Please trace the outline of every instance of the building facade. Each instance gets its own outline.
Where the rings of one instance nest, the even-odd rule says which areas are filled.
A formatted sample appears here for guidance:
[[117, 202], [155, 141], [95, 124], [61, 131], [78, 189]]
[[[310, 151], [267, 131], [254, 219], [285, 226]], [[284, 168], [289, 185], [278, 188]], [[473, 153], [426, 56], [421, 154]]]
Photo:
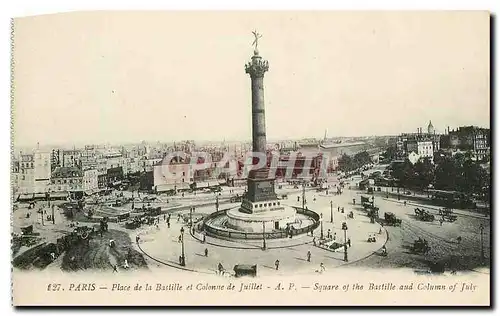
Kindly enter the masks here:
[[92, 193], [96, 192], [99, 188], [98, 181], [98, 174], [97, 169], [87, 169], [83, 171], [83, 188], [84, 192], [88, 193]]
[[51, 187], [53, 192], [83, 192], [83, 172], [79, 168], [75, 167], [58, 167], [53, 171], [51, 179]]

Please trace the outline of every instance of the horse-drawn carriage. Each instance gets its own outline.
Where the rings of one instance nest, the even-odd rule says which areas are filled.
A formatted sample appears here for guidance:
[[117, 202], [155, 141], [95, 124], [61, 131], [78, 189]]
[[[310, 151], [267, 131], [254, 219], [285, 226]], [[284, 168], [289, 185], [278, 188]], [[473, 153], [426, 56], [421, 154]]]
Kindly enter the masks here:
[[161, 213], [161, 207], [155, 207], [157, 208], [148, 207], [150, 208], [146, 209], [146, 214], [150, 216], [159, 216]]
[[237, 194], [237, 195], [230, 198], [230, 202], [232, 203], [241, 202], [243, 198], [243, 196]]
[[361, 196], [361, 204], [365, 209], [366, 210], [368, 208], [373, 207], [374, 203], [373, 201], [373, 197], [363, 196]]
[[418, 220], [429, 222], [431, 222], [435, 220], [435, 217], [427, 211], [425, 209], [415, 208], [415, 214]]
[[256, 277], [257, 275], [257, 265], [253, 265], [237, 264], [239, 265], [235, 265], [233, 269], [235, 273], [235, 277], [248, 276]]
[[453, 211], [449, 208], [439, 209], [439, 216], [441, 216], [443, 221], [446, 221], [453, 222], [457, 220], [457, 215], [453, 214]]
[[431, 247], [428, 244], [427, 240], [419, 238], [416, 240], [415, 240], [411, 248], [412, 252], [415, 253], [422, 254], [426, 254], [430, 251]]
[[125, 223], [125, 227], [128, 229], [135, 229], [141, 226], [142, 222], [140, 217], [135, 217], [129, 220]]
[[28, 225], [30, 226], [22, 227], [21, 228], [22, 235], [32, 235], [33, 233], [33, 225]]
[[390, 212], [387, 212], [383, 214], [385, 219], [386, 225], [393, 226], [400, 226], [402, 222], [402, 220], [397, 218], [394, 213]]

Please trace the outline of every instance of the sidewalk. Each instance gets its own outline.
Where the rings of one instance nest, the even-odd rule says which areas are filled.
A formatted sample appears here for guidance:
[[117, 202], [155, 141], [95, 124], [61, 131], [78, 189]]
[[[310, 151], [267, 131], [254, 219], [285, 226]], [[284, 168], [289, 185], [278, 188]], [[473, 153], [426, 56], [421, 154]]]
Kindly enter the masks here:
[[[158, 229], [153, 226], [137, 231], [130, 231], [132, 240], [139, 233], [141, 237], [140, 249], [145, 255], [150, 264], [167, 268], [175, 268], [202, 273], [215, 273], [218, 263], [222, 263], [225, 269], [229, 271], [237, 264], [256, 264], [258, 268], [258, 276], [268, 275], [313, 274], [319, 269], [319, 265], [323, 262], [327, 270], [364, 259], [378, 252], [387, 239], [387, 235], [384, 230], [379, 234], [380, 226], [376, 223], [370, 223], [364, 212], [354, 209], [355, 219], [346, 219], [347, 209], [345, 215], [335, 210], [334, 222], [330, 223], [330, 199], [319, 197], [315, 203], [309, 203], [310, 209], [324, 214], [323, 229], [323, 236], [326, 237], [329, 228], [333, 236], [336, 232], [336, 240], [339, 244], [344, 242], [344, 232], [341, 228], [342, 222], [346, 222], [348, 226], [347, 237], [351, 239], [351, 246], [348, 250], [349, 262], [344, 262], [344, 256], [343, 249], [333, 251], [315, 247], [312, 242], [313, 237], [304, 235], [285, 239], [266, 240], [267, 250], [262, 250], [263, 241], [231, 240], [216, 239], [207, 236], [206, 243], [201, 242], [190, 234], [189, 226], [184, 226], [184, 248], [186, 260], [186, 266], [182, 268], [179, 264], [182, 246], [179, 242], [180, 229], [183, 225], [171, 219], [171, 227], [167, 228], [165, 222], [161, 221]], [[314, 232], [315, 239], [319, 242], [321, 231], [321, 224]], [[373, 243], [367, 243], [368, 235], [375, 235], [377, 240]], [[279, 269], [274, 268], [276, 259], [280, 261]], [[307, 261], [307, 252], [311, 252], [311, 262]], [[205, 257], [205, 249], [209, 251]]]

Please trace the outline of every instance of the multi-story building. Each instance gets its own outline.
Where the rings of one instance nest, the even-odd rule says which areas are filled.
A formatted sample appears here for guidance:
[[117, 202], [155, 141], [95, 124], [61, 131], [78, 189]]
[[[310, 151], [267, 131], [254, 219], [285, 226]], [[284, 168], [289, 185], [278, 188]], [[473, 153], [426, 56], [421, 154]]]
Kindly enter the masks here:
[[81, 167], [80, 159], [81, 157], [81, 152], [78, 150], [74, 149], [72, 150], [63, 150], [62, 153], [62, 167]]
[[153, 166], [154, 187], [157, 192], [176, 190], [188, 189], [194, 181], [194, 177], [193, 166], [190, 162], [189, 156], [185, 158], [175, 157], [169, 162], [163, 161]]
[[11, 183], [12, 191], [14, 198], [17, 198], [19, 191], [20, 168], [20, 164], [19, 160], [15, 159], [12, 162], [11, 179]]
[[34, 158], [33, 154], [21, 154], [19, 164], [20, 164], [19, 169], [18, 192], [21, 194], [30, 194], [34, 193], [34, 186], [35, 188], [34, 181], [35, 177], [34, 166]]
[[43, 152], [39, 150], [36, 150], [33, 155], [34, 175], [34, 193], [43, 193], [48, 192], [50, 184], [51, 172], [51, 152]]
[[123, 157], [121, 153], [119, 152], [111, 152], [104, 155], [104, 159], [106, 160], [106, 169], [108, 170], [113, 168], [122, 167], [123, 165]]
[[427, 128], [427, 132], [423, 132], [423, 128], [418, 128], [416, 133], [404, 133], [400, 135], [397, 139], [395, 143], [396, 153], [396, 158], [400, 159], [404, 159], [408, 158], [410, 153], [414, 152], [417, 156], [413, 155], [412, 159], [415, 159], [416, 156], [423, 157], [428, 157], [432, 159], [435, 152], [439, 151], [441, 147], [441, 135], [437, 134], [430, 120]]
[[434, 154], [434, 142], [432, 141], [420, 141], [418, 142], [417, 143], [417, 154], [422, 158], [430, 158], [432, 161]]
[[51, 170], [53, 170], [57, 167], [63, 166], [62, 165], [62, 156], [63, 158], [62, 151], [59, 149], [53, 149], [51, 153]]
[[71, 196], [75, 197], [79, 197], [83, 196], [83, 172], [78, 168], [73, 166], [71, 167], [60, 167], [56, 168], [52, 174], [51, 181], [52, 192], [68, 192]]
[[96, 193], [99, 188], [98, 181], [98, 173], [96, 169], [84, 169], [83, 172], [83, 191], [88, 194], [91, 194]]
[[441, 143], [443, 148], [454, 151], [459, 150], [472, 152], [474, 159], [481, 160], [490, 155], [490, 140], [491, 138], [490, 129], [482, 128], [474, 126], [466, 126], [464, 127], [460, 127], [455, 130], [448, 131], [448, 135], [444, 136]]

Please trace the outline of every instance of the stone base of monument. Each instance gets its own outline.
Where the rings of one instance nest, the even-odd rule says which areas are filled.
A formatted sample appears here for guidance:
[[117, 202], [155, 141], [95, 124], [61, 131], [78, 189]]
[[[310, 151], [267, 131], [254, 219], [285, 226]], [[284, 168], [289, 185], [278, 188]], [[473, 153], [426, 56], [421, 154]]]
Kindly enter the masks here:
[[250, 214], [242, 211], [241, 207], [238, 207], [228, 210], [226, 214], [228, 219], [226, 226], [238, 231], [259, 233], [268, 232], [270, 233], [276, 230], [285, 230], [287, 226], [295, 223], [296, 217], [296, 211], [294, 208], [286, 206], [281, 206], [275, 210], [267, 210], [260, 212]]

